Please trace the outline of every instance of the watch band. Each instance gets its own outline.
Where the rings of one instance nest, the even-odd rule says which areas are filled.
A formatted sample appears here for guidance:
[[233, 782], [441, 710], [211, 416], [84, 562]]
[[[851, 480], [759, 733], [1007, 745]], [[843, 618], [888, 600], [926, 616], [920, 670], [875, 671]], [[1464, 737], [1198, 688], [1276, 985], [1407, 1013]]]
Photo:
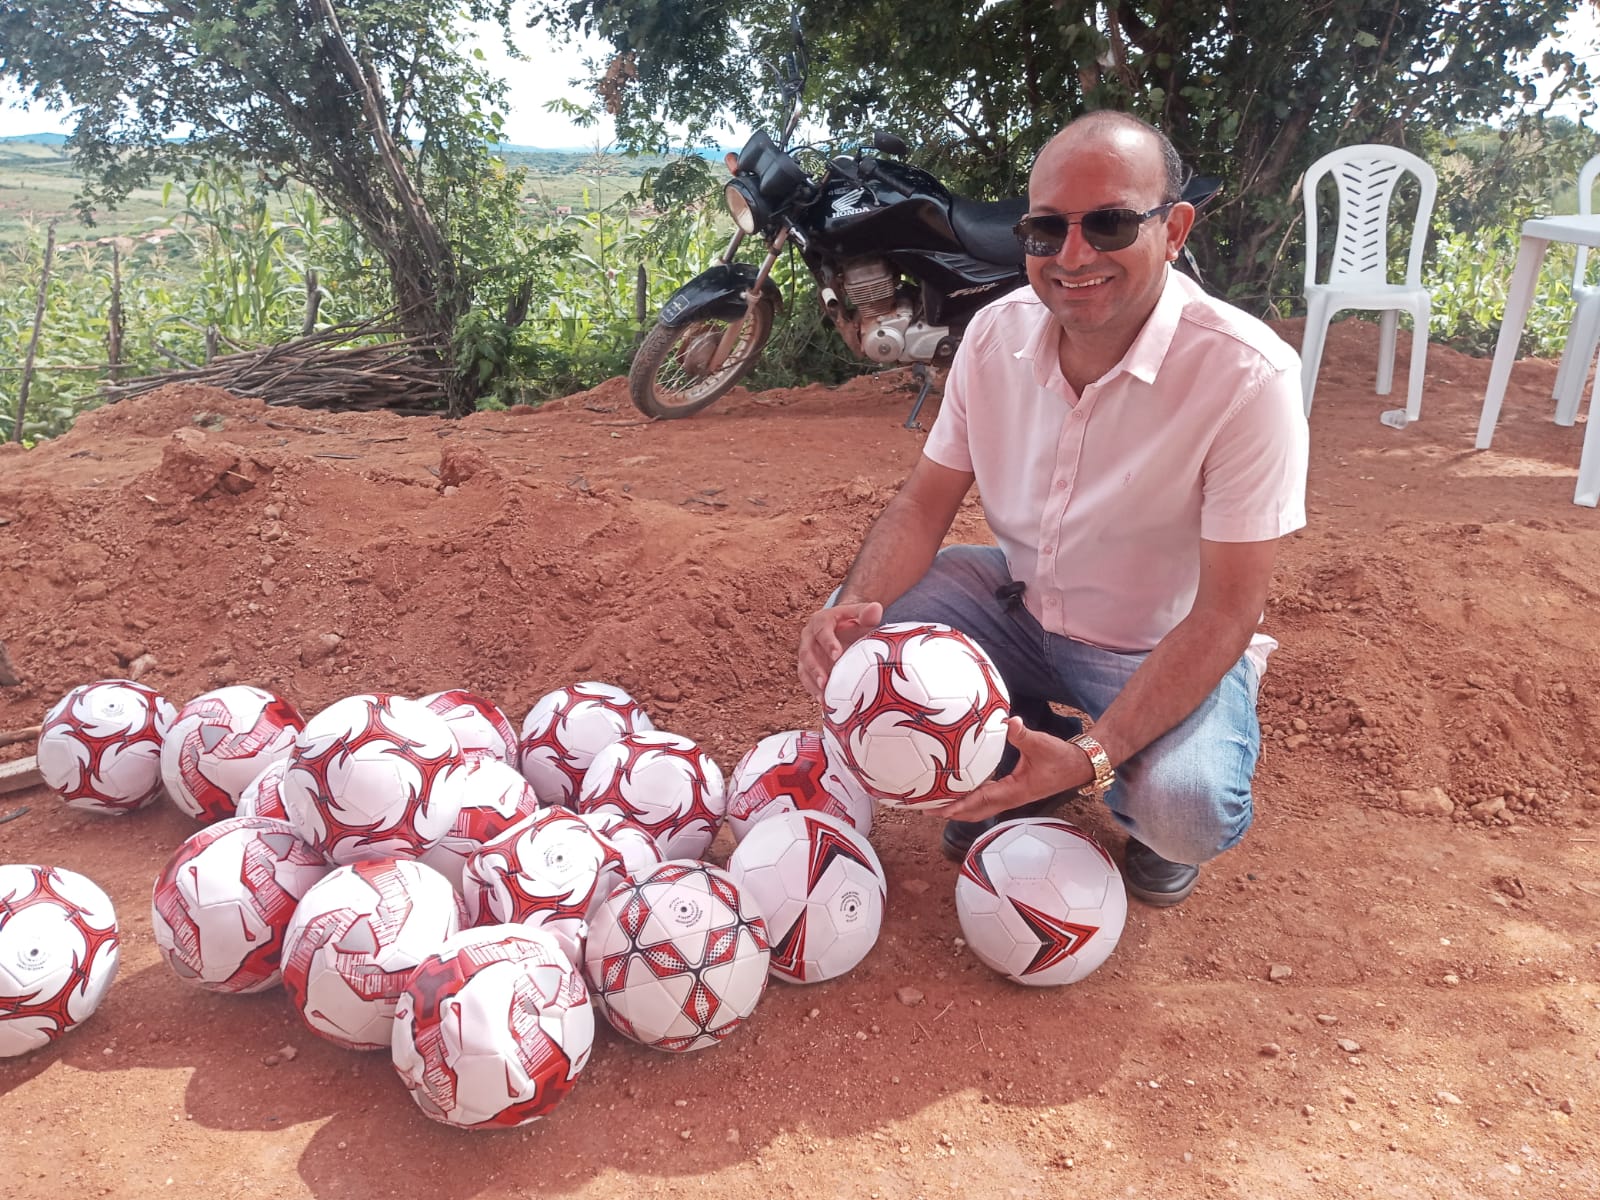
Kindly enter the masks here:
[[1079, 790], [1091, 792], [1097, 797], [1102, 797], [1115, 780], [1115, 772], [1108, 755], [1100, 742], [1088, 733], [1081, 733], [1067, 740], [1084, 751], [1089, 758], [1095, 773], [1094, 780]]

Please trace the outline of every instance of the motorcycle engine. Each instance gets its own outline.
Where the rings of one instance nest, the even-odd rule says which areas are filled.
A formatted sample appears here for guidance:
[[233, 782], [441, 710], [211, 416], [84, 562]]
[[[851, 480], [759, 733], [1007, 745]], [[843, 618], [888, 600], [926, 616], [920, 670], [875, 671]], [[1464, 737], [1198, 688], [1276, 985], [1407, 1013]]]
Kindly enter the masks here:
[[930, 361], [948, 332], [948, 327], [929, 325], [914, 318], [913, 304], [908, 296], [897, 294], [895, 274], [886, 260], [879, 259], [860, 259], [847, 264], [839, 274], [845, 298], [855, 310], [853, 321], [835, 314], [836, 324], [853, 348], [864, 357], [880, 363]]

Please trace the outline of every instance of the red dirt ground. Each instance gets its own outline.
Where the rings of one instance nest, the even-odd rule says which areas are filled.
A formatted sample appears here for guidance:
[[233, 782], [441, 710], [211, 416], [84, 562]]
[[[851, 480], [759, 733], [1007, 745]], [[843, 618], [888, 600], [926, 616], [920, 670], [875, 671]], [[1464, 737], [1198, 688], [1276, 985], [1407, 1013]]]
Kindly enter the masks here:
[[[1314, 414], [1309, 527], [1286, 544], [1266, 620], [1283, 644], [1264, 683], [1257, 826], [1175, 911], [1133, 906], [1120, 946], [1100, 973], [1068, 989], [1033, 991], [1005, 983], [956, 944], [952, 867], [937, 854], [937, 817], [882, 813], [873, 836], [891, 879], [891, 907], [878, 949], [849, 977], [807, 989], [773, 985], [747, 1026], [718, 1048], [678, 1059], [601, 1032], [589, 1070], [552, 1118], [517, 1132], [469, 1135], [432, 1124], [416, 1110], [383, 1057], [342, 1051], [306, 1032], [280, 992], [230, 999], [184, 987], [156, 957], [147, 900], [156, 871], [194, 824], [165, 802], [120, 821], [73, 813], [42, 788], [1, 799], [0, 860], [64, 865], [95, 878], [117, 902], [125, 942], [120, 976], [93, 1020], [38, 1054], [0, 1063], [0, 1192], [9, 1197], [618, 1197], [1252, 1196], [1600, 1197], [1600, 668], [1600, 515], [1570, 503], [1582, 432], [1551, 424], [1553, 362], [1519, 364], [1492, 452], [1471, 449], [1488, 363], [1433, 347], [1421, 423], [1394, 431], [1377, 418], [1403, 398], [1371, 395], [1375, 327], [1348, 322], [1334, 328]], [[902, 429], [909, 381], [893, 373], [842, 386], [735, 395], [689, 422], [638, 421], [618, 379], [540, 409], [446, 421], [268, 408], [212, 390], [174, 387], [91, 414], [56, 443], [0, 455], [0, 634], [24, 682], [0, 691], [0, 730], [30, 725], [70, 686], [134, 670], [176, 702], [231, 681], [275, 688], [308, 714], [351, 692], [466, 687], [494, 698], [518, 721], [542, 692], [583, 677], [613, 680], [641, 698], [660, 726], [697, 737], [725, 769], [766, 732], [818, 724], [793, 670], [798, 627], [846, 568], [859, 537], [919, 453], [922, 437]], [[1122, 840], [1099, 811], [1079, 816], [1117, 854]], [[957, 523], [960, 540], [986, 537], [975, 505]]]

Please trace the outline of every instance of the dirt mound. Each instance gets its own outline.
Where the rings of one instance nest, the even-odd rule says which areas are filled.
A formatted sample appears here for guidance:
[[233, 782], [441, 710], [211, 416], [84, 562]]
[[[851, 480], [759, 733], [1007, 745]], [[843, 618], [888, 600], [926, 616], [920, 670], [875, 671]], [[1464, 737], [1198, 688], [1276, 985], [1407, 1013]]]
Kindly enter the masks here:
[[[179, 1194], [599, 1196], [691, 1189], [707, 1197], [1109, 1194], [1491, 1196], [1554, 1192], [1595, 1196], [1600, 877], [1589, 832], [1600, 815], [1600, 759], [1595, 750], [1600, 520], [1570, 503], [1582, 432], [1549, 423], [1554, 363], [1519, 364], [1492, 452], [1471, 449], [1488, 363], [1432, 347], [1421, 423], [1396, 431], [1377, 419], [1401, 398], [1372, 396], [1374, 327], [1350, 322], [1333, 328], [1313, 415], [1311, 525], [1286, 543], [1265, 620], [1282, 644], [1264, 681], [1257, 827], [1180, 910], [1136, 909], [1108, 967], [1061, 993], [1033, 993], [999, 981], [961, 948], [935, 819], [884, 813], [873, 836], [891, 876], [891, 911], [879, 949], [850, 977], [817, 988], [772, 988], [748, 1030], [715, 1051], [677, 1060], [605, 1036], [571, 1101], [543, 1125], [483, 1140], [428, 1126], [380, 1062], [316, 1043], [276, 994], [236, 1000], [192, 993], [159, 964], [148, 929], [149, 881], [192, 824], [166, 804], [118, 822], [72, 814], [40, 790], [17, 798], [30, 812], [0, 827], [0, 860], [55, 862], [92, 875], [117, 901], [126, 940], [122, 977], [93, 1023], [39, 1055], [0, 1064], [0, 1104], [22, 1197], [54, 1193], [64, 1181], [121, 1196]], [[633, 412], [620, 379], [542, 407], [443, 420], [274, 408], [202, 387], [169, 387], [87, 415], [63, 439], [0, 459], [0, 634], [22, 683], [0, 689], [0, 730], [32, 725], [67, 688], [98, 677], [137, 676], [179, 703], [208, 688], [245, 681], [277, 690], [308, 714], [351, 692], [473, 689], [519, 720], [545, 690], [586, 677], [620, 683], [666, 728], [695, 737], [726, 770], [765, 733], [818, 724], [793, 672], [798, 627], [845, 572], [859, 538], [920, 452], [922, 436], [902, 429], [912, 381], [897, 371], [842, 386], [734, 395], [693, 420], [651, 424]], [[957, 520], [960, 541], [988, 536], [975, 502]], [[1116, 852], [1122, 841], [1101, 812], [1078, 816]]]

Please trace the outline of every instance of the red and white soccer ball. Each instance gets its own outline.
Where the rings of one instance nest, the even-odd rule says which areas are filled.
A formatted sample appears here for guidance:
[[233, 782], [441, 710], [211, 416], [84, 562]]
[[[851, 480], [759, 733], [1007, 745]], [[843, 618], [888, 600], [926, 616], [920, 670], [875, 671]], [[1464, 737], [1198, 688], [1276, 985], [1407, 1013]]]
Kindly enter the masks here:
[[873, 797], [848, 772], [837, 769], [828, 759], [821, 732], [794, 730], [768, 735], [742, 757], [728, 778], [727, 824], [736, 840], [741, 842], [754, 824], [777, 814], [799, 810], [824, 812], [844, 819], [862, 836], [870, 835], [875, 804]]
[[462, 886], [467, 861], [488, 842], [539, 811], [540, 807], [535, 791], [515, 768], [491, 758], [481, 758], [470, 764], [459, 777], [459, 811], [452, 828], [440, 842], [423, 853], [420, 860], [444, 874], [460, 892]]
[[73, 688], [45, 714], [35, 753], [41, 776], [72, 808], [118, 816], [148, 806], [161, 791], [160, 753], [163, 739], [176, 714], [172, 705], [156, 690], [130, 680], [106, 680]]
[[238, 797], [267, 765], [288, 757], [304, 722], [296, 708], [267, 690], [248, 685], [233, 685], [210, 691], [189, 701], [178, 712], [163, 741], [160, 756], [161, 773], [168, 794], [179, 809], [208, 824], [235, 815]]
[[316, 714], [298, 734], [279, 793], [290, 821], [303, 838], [334, 862], [342, 864], [390, 858], [417, 858], [444, 838], [454, 825], [459, 809], [459, 775], [467, 764], [445, 720], [413, 699], [386, 694], [348, 696]]
[[418, 702], [442, 717], [455, 735], [463, 753], [470, 763], [487, 758], [516, 767], [519, 754], [517, 734], [505, 712], [492, 702], [470, 691], [451, 689], [422, 696]]
[[987, 654], [968, 636], [941, 624], [897, 622], [885, 625], [847, 647], [836, 662], [824, 687], [825, 739], [828, 755], [886, 805], [923, 809], [939, 808], [973, 790], [992, 775], [1005, 748], [1009, 698], [1005, 684]]
[[461, 885], [469, 917], [476, 924], [513, 922], [552, 933], [575, 963], [581, 960], [588, 917], [622, 879], [624, 870], [621, 853], [570, 810], [548, 807], [493, 839], [468, 860]]
[[955, 898], [959, 922], [968, 945], [983, 963], [1018, 983], [1034, 986], [1049, 986], [1076, 982], [1096, 970], [1114, 950], [1126, 920], [1127, 902], [1123, 881], [1112, 859], [1089, 834], [1059, 819], [1025, 819], [1003, 822], [980, 836], [973, 844], [958, 875]]
[[655, 840], [643, 826], [612, 811], [579, 814], [580, 818], [604, 840], [616, 848], [622, 859], [625, 875], [630, 882], [642, 873], [651, 869], [665, 860]]
[[280, 786], [289, 766], [289, 758], [285, 756], [276, 760], [264, 768], [240, 793], [234, 814], [239, 817], [258, 816], [286, 821], [290, 820], [280, 794]]
[[726, 813], [725, 781], [719, 766], [688, 737], [654, 730], [626, 735], [597, 753], [580, 786], [576, 806], [581, 813], [613, 813], [642, 825], [656, 841], [665, 859], [703, 857], [715, 838]]
[[525, 717], [520, 742], [520, 770], [535, 788], [542, 804], [573, 807], [584, 774], [599, 751], [627, 734], [654, 730], [654, 725], [642, 707], [625, 690], [607, 683], [587, 681], [554, 690], [541, 697]]
[[0, 1058], [24, 1054], [44, 1046], [87, 1019], [99, 1006], [117, 971], [120, 947], [117, 919], [109, 898], [92, 880], [70, 870], [30, 865], [0, 865]]
[[764, 916], [771, 952], [770, 970], [774, 976], [793, 983], [813, 983], [835, 978], [856, 967], [877, 942], [887, 901], [887, 883], [881, 863], [868, 841], [846, 822], [830, 814], [800, 810], [777, 814], [753, 827], [728, 860], [727, 870], [745, 898]]
[[394, 1066], [419, 1107], [432, 1119], [460, 1128], [505, 1128], [527, 1124], [549, 1114], [570, 1091], [588, 1060], [594, 1040], [595, 1020], [582, 977], [549, 934], [508, 923], [462, 931], [428, 956], [411, 973], [396, 1005], [391, 1047]]
[[152, 898], [152, 928], [160, 952], [179, 979], [218, 993], [253, 993], [278, 984], [284, 937], [299, 901], [330, 869], [323, 857], [300, 839], [286, 822], [263, 817], [234, 817], [197, 832], [180, 845], [154, 883]]
[[365, 861], [335, 869], [312, 886], [298, 904], [285, 935], [282, 962], [283, 981], [308, 1028], [348, 1050], [389, 1049], [395, 1004], [412, 969], [465, 925], [461, 902], [448, 881], [436, 871], [412, 860]]
[[700, 862], [669, 860], [630, 884], [619, 886], [593, 916], [585, 952], [584, 971], [591, 993], [610, 1022], [623, 1035], [655, 1049], [682, 1052], [710, 1047], [730, 1035], [752, 1012], [766, 987], [770, 956], [764, 921], [723, 870]]

